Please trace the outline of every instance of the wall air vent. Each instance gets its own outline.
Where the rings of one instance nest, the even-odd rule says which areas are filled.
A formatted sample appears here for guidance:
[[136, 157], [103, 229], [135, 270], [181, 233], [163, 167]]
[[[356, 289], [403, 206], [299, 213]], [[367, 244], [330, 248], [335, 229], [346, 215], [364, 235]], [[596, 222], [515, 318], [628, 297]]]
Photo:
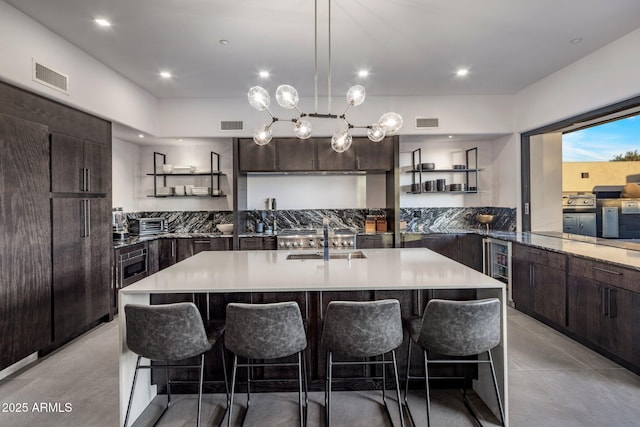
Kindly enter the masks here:
[[416, 118], [416, 128], [438, 128], [439, 126], [439, 119], [437, 118], [423, 118], [420, 117]]
[[60, 91], [66, 94], [69, 94], [68, 87], [69, 80], [68, 76], [55, 71], [50, 68], [45, 66], [33, 59], [33, 81], [37, 82], [49, 87]]
[[243, 121], [220, 121], [220, 131], [228, 131], [243, 130]]

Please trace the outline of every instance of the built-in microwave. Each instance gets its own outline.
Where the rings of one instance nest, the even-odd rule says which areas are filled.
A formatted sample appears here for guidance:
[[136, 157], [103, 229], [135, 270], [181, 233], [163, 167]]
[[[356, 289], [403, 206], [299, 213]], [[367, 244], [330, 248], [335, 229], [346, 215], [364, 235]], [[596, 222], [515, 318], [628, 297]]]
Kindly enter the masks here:
[[139, 218], [130, 220], [129, 225], [129, 234], [136, 235], [140, 236], [164, 233], [168, 232], [168, 224], [166, 219], [160, 218]]

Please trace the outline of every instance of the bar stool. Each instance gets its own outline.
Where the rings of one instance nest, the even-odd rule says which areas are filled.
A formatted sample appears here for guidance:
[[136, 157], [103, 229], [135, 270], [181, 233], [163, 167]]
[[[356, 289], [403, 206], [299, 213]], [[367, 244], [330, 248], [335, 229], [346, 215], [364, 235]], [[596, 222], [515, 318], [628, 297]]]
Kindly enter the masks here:
[[[331, 410], [332, 371], [334, 365], [382, 365], [382, 376], [374, 379], [382, 379], [382, 387], [383, 403], [391, 421], [391, 416], [386, 397], [386, 364], [392, 364], [394, 373], [401, 425], [404, 426], [395, 349], [401, 345], [403, 340], [403, 332], [399, 300], [390, 299], [384, 300], [361, 302], [333, 301], [328, 304], [325, 316], [322, 337], [322, 342], [327, 351], [327, 364], [325, 398], [325, 410], [326, 426], [330, 426]], [[334, 353], [351, 358], [364, 358], [382, 356], [382, 360], [364, 361], [333, 361]], [[386, 353], [391, 353], [392, 358], [391, 362], [385, 359]]]
[[[404, 320], [410, 336], [407, 361], [404, 402], [413, 424], [415, 423], [410, 411], [407, 398], [409, 380], [423, 378], [410, 376], [410, 363], [412, 343], [416, 343], [423, 351], [425, 370], [425, 382], [427, 425], [430, 426], [430, 404], [428, 364], [455, 364], [460, 363], [489, 364], [491, 371], [502, 423], [504, 427], [504, 414], [496, 378], [495, 370], [490, 350], [499, 344], [501, 337], [501, 312], [500, 301], [496, 298], [479, 300], [459, 301], [433, 299], [428, 302], [422, 319], [416, 318]], [[434, 360], [428, 358], [428, 352], [433, 352], [441, 355], [459, 358], [478, 355], [487, 352], [487, 360], [452, 359]]]
[[[234, 354], [228, 423], [231, 427], [232, 410], [236, 381], [237, 367], [246, 367], [248, 372], [247, 385], [247, 408], [242, 419], [243, 424], [249, 409], [251, 401], [250, 386], [251, 380], [250, 367], [297, 366], [298, 370], [300, 427], [306, 425], [306, 420], [308, 397], [307, 390], [306, 367], [304, 352], [307, 346], [307, 340], [299, 305], [295, 302], [287, 302], [260, 304], [232, 303], [227, 305], [226, 319], [225, 346]], [[255, 359], [264, 360], [280, 359], [297, 354], [297, 362], [277, 362], [263, 363], [251, 362]], [[238, 363], [238, 356], [247, 359], [247, 363]], [[302, 400], [303, 384], [304, 382], [305, 404]]]
[[[197, 414], [197, 426], [200, 426], [204, 369], [204, 356], [218, 341], [224, 332], [224, 325], [211, 325], [210, 329], [206, 330], [201, 316], [195, 304], [188, 302], [156, 305], [145, 305], [129, 304], [125, 305], [126, 337], [127, 348], [138, 355], [124, 426], [127, 427], [138, 373], [139, 369], [149, 369], [164, 368], [166, 373], [168, 401], [156, 424], [171, 406], [171, 396], [169, 375], [169, 369], [199, 368], [199, 383]], [[200, 355], [200, 365], [170, 365], [169, 362], [181, 361]], [[155, 361], [163, 361], [167, 364], [141, 365], [142, 357]], [[221, 345], [223, 367], [225, 366], [224, 357], [224, 350]], [[226, 372], [224, 369], [225, 387], [228, 391]], [[228, 392], [225, 414], [228, 407]]]

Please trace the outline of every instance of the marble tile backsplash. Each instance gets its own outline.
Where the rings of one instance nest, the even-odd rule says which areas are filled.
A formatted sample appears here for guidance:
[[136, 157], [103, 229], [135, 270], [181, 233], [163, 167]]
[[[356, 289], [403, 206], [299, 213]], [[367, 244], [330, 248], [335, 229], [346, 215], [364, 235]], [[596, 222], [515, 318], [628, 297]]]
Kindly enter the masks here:
[[233, 223], [233, 211], [179, 211], [157, 212], [148, 211], [150, 212], [134, 212], [126, 214], [127, 220], [139, 218], [165, 218], [168, 222], [169, 233], [209, 233], [218, 232], [216, 225], [222, 223]]
[[400, 221], [406, 221], [406, 231], [411, 232], [424, 232], [444, 230], [453, 230], [484, 229], [486, 226], [477, 222], [475, 218], [479, 214], [487, 214], [496, 215], [496, 219], [490, 226], [490, 230], [509, 231], [516, 231], [516, 208], [490, 207], [485, 207], [445, 208], [439, 207], [437, 208], [400, 208]]
[[[307, 210], [281, 210], [269, 211], [253, 210], [240, 212], [245, 216], [246, 230], [235, 230], [241, 233], [253, 233], [257, 231], [257, 224], [263, 221], [265, 230], [276, 225], [276, 230], [308, 228], [321, 228], [325, 217], [329, 219], [330, 228], [345, 228], [357, 231], [363, 231], [366, 215], [388, 215], [384, 209], [309, 209]], [[408, 232], [423, 232], [447, 230], [481, 229], [486, 227], [475, 220], [476, 214], [496, 214], [496, 220], [490, 226], [491, 230], [516, 231], [516, 208], [480, 207], [455, 208], [400, 208], [400, 221], [406, 221]], [[125, 214], [127, 219], [160, 217], [167, 219], [170, 233], [208, 233], [217, 232], [216, 224], [233, 222], [233, 211], [150, 211], [148, 212], [133, 212]]]

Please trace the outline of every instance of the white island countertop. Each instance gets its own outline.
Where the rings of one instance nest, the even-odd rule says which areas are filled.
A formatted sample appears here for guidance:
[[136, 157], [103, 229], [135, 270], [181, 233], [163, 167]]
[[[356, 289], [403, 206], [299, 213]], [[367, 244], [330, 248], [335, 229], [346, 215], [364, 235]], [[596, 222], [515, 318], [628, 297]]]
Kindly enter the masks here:
[[[124, 288], [119, 292], [129, 294], [139, 293], [210, 292], [219, 293], [232, 292], [311, 291], [418, 289], [463, 289], [504, 288], [505, 284], [427, 249], [421, 248], [400, 249], [365, 249], [357, 251], [365, 254], [366, 259], [332, 259], [327, 262], [323, 260], [286, 260], [289, 254], [314, 253], [318, 251], [240, 251], [202, 252]], [[348, 251], [330, 251], [335, 253]]]
[[[440, 289], [475, 289], [478, 298], [498, 297], [503, 303], [501, 312], [502, 324], [501, 342], [492, 352], [508, 426], [507, 340], [506, 321], [506, 291], [505, 284], [481, 273], [425, 248], [405, 248], [401, 249], [364, 249], [357, 251], [331, 251], [331, 253], [363, 252], [365, 259], [332, 259], [327, 262], [321, 259], [303, 260], [286, 260], [289, 254], [313, 254], [317, 251], [205, 251], [143, 279], [119, 291], [120, 355], [120, 422], [124, 422], [136, 360], [136, 355], [126, 346], [126, 318], [124, 306], [129, 303], [150, 304], [151, 295], [174, 293], [208, 293], [321, 291], [400, 290]], [[132, 419], [136, 419], [155, 397], [157, 392], [148, 372], [140, 372], [131, 409]], [[493, 412], [497, 415], [497, 405], [490, 369], [480, 369], [473, 388]]]

